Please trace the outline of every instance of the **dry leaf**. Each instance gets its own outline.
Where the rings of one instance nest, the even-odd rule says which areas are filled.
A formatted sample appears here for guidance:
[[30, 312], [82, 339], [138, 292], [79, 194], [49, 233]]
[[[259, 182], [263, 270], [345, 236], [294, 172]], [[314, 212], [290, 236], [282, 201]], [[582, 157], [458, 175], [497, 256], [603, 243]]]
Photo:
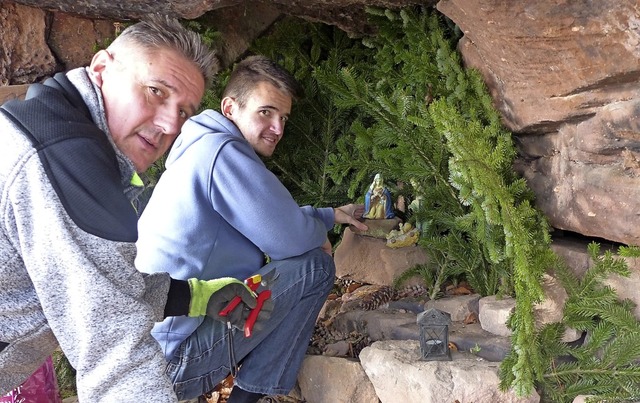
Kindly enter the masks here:
[[471, 312], [464, 320], [463, 323], [466, 324], [471, 324], [478, 323], [478, 318], [475, 312]]

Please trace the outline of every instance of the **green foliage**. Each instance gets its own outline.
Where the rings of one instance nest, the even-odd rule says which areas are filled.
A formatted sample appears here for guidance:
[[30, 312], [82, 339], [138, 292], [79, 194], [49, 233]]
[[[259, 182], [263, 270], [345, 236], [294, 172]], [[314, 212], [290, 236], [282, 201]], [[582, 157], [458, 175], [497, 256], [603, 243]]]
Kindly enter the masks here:
[[205, 14], [198, 18], [193, 20], [183, 20], [182, 24], [189, 29], [198, 33], [201, 37], [203, 42], [209, 47], [213, 49], [220, 48], [222, 45], [222, 35], [216, 28], [216, 22], [213, 18], [211, 13]]
[[455, 48], [458, 32], [447, 22], [424, 7], [399, 11], [369, 9], [371, 21], [377, 28], [376, 35], [364, 39], [361, 46], [333, 28], [296, 21], [283, 22], [269, 37], [257, 42], [252, 51], [268, 55], [290, 70], [307, 89], [307, 99], [295, 106], [285, 137], [276, 155], [266, 163], [282, 180], [299, 202], [323, 205], [345, 202], [361, 197], [376, 172], [391, 181], [392, 190], [420, 203], [405, 217], [421, 228], [421, 245], [432, 259], [428, 265], [415, 267], [398, 281], [417, 273], [430, 281], [432, 296], [437, 296], [443, 282], [463, 274], [477, 291], [484, 295], [495, 294], [515, 295], [518, 304], [509, 324], [514, 332], [514, 352], [506, 367], [511, 375], [502, 386], [515, 388], [518, 393], [527, 395], [542, 376], [542, 362], [534, 335], [533, 304], [541, 299], [540, 277], [553, 258], [547, 226], [542, 215], [532, 207], [532, 195], [523, 180], [514, 174], [512, 164], [516, 153], [510, 134], [502, 126], [479, 74], [463, 68]]
[[[398, 14], [388, 11], [373, 16], [379, 33], [366, 44], [376, 50], [376, 69], [366, 72], [344, 68], [338, 77], [322, 76], [321, 83], [326, 83], [337, 95], [336, 103], [344, 107], [358, 107], [367, 111], [373, 123], [353, 124], [357, 146], [365, 146], [369, 151], [368, 157], [384, 175], [404, 182], [417, 183], [416, 189], [425, 189], [422, 205], [432, 213], [424, 218], [429, 225], [422, 230], [427, 242], [421, 243], [437, 263], [462, 268], [481, 292], [515, 293], [517, 305], [509, 324], [513, 331], [514, 359], [511, 363], [512, 378], [505, 386], [513, 387], [521, 396], [530, 393], [536, 379], [541, 377], [541, 362], [534, 336], [533, 304], [541, 299], [540, 277], [553, 257], [547, 226], [542, 216], [532, 206], [532, 196], [523, 180], [515, 176], [512, 165], [516, 152], [509, 132], [504, 130], [479, 74], [463, 68], [446, 27], [438, 17], [421, 9], [416, 12], [406, 9]], [[346, 159], [336, 158], [336, 165], [349, 163], [355, 158], [353, 153]], [[487, 278], [481, 275], [487, 270], [494, 273]], [[465, 255], [459, 252], [460, 245], [465, 245]], [[489, 285], [499, 285], [500, 289], [489, 289]]]
[[73, 368], [64, 354], [59, 350], [55, 350], [52, 356], [52, 360], [57, 380], [58, 387], [60, 395], [63, 399], [77, 395], [76, 384], [76, 372]]
[[[451, 22], [423, 7], [395, 11], [369, 9], [372, 24], [377, 27], [376, 35], [359, 41], [349, 38], [336, 28], [285, 18], [265, 37], [255, 42], [251, 52], [265, 54], [286, 67], [305, 86], [306, 98], [295, 105], [284, 136], [273, 157], [264, 162], [275, 172], [299, 203], [325, 206], [360, 201], [375, 173], [381, 173], [394, 194], [404, 196], [412, 207], [402, 216], [421, 230], [420, 246], [430, 255], [429, 263], [412, 268], [395, 280], [396, 285], [417, 274], [426, 281], [431, 299], [439, 297], [443, 283], [463, 277], [481, 295], [514, 295], [517, 305], [508, 323], [513, 332], [512, 349], [500, 367], [501, 387], [514, 389], [519, 395], [528, 395], [536, 385], [550, 401], [565, 402], [579, 394], [591, 393], [611, 400], [638, 397], [638, 361], [640, 333], [629, 302], [619, 302], [613, 290], [601, 284], [606, 273], [627, 274], [625, 262], [589, 246], [594, 265], [581, 280], [565, 269], [550, 248], [549, 228], [543, 216], [533, 206], [533, 194], [511, 168], [516, 154], [511, 134], [503, 128], [479, 73], [463, 68], [455, 46], [460, 33]], [[534, 304], [542, 299], [541, 275], [554, 266], [569, 295], [563, 322], [535, 329]], [[202, 108], [219, 109], [221, 91], [228, 77], [229, 69], [219, 75], [218, 86], [207, 92]], [[561, 342], [565, 326], [589, 332], [589, 339], [583, 346], [573, 347]], [[621, 257], [640, 257], [640, 247], [621, 247], [618, 252]]]
[[[629, 270], [626, 262], [622, 256], [637, 256], [638, 247], [619, 247], [618, 254], [622, 257], [615, 257], [610, 249], [601, 254], [599, 244], [591, 243], [587, 249], [594, 265], [579, 279], [561, 262], [556, 262], [556, 272], [568, 294], [562, 322], [546, 326], [536, 336], [544, 364], [544, 375], [539, 381], [539, 386], [546, 400], [554, 402], [571, 402], [578, 395], [594, 395], [593, 401], [619, 402], [628, 401], [637, 401], [640, 397], [640, 324], [633, 314], [634, 305], [628, 301], [618, 299], [614, 290], [602, 283], [610, 275], [629, 276]], [[587, 333], [584, 343], [575, 347], [560, 342], [566, 326]]]
[[342, 31], [325, 25], [308, 23], [297, 19], [286, 19], [275, 27], [270, 35], [256, 41], [250, 49], [255, 53], [263, 54], [278, 62], [296, 77], [305, 89], [305, 97], [293, 105], [291, 117], [287, 123], [285, 134], [272, 158], [265, 161], [270, 170], [277, 174], [299, 204], [307, 204], [317, 206], [337, 206], [351, 202], [342, 182], [334, 181], [329, 175], [330, 156], [336, 152], [336, 143], [348, 130], [348, 126], [355, 118], [353, 111], [338, 108], [330, 95], [319, 86], [312, 72], [319, 69], [335, 72], [344, 65], [364, 64], [370, 58], [368, 49], [359, 46]]

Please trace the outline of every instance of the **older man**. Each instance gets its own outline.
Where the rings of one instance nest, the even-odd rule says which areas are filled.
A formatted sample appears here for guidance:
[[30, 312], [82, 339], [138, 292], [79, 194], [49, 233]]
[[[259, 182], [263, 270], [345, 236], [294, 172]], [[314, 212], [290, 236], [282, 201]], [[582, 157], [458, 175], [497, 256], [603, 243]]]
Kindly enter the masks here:
[[44, 362], [59, 345], [77, 372], [76, 377], [80, 402], [176, 402], [171, 382], [163, 375], [166, 363], [157, 343], [149, 334], [154, 322], [168, 315], [205, 315], [208, 303], [219, 297], [219, 305], [239, 293], [251, 306], [255, 300], [238, 280], [214, 283], [174, 281], [165, 273], [145, 277], [133, 267], [137, 234], [137, 215], [132, 203], [142, 186], [139, 176], [170, 147], [187, 119], [195, 114], [206, 86], [216, 67], [216, 58], [196, 34], [183, 28], [179, 22], [162, 17], [128, 26], [107, 49], [98, 51], [87, 68], [78, 68], [31, 86], [24, 101], [8, 101], [0, 110], [0, 392], [16, 387]]

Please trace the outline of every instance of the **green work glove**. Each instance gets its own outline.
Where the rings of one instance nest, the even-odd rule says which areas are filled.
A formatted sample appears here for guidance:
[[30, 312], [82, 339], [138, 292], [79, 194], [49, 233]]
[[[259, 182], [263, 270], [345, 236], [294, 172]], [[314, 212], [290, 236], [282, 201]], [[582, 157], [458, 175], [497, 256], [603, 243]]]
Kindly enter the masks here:
[[[236, 327], [242, 328], [246, 315], [243, 315], [243, 311], [253, 309], [256, 305], [256, 298], [254, 293], [243, 282], [233, 278], [226, 277], [212, 280], [200, 280], [193, 278], [188, 280], [191, 293], [191, 298], [188, 316], [195, 317], [206, 315], [214, 319], [224, 322], [228, 321]], [[223, 310], [236, 296], [240, 297], [242, 301], [238, 306], [225, 317], [220, 316], [219, 312]]]

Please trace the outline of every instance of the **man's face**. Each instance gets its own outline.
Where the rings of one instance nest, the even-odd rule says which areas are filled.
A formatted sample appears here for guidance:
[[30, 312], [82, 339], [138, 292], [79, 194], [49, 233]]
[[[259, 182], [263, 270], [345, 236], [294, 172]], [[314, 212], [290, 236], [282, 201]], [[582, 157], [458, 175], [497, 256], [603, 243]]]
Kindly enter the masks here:
[[222, 100], [222, 113], [238, 127], [244, 137], [258, 154], [267, 157], [271, 156], [283, 135], [285, 124], [290, 114], [292, 103], [291, 97], [268, 82], [260, 82], [247, 98], [246, 104], [242, 107], [233, 99], [228, 97]]
[[196, 65], [173, 50], [163, 49], [152, 53], [133, 49], [129, 52], [121, 50], [116, 54], [103, 49], [95, 55], [89, 69], [92, 80], [101, 87], [108, 126], [115, 144], [133, 163], [138, 172], [143, 172], [167, 151], [179, 133], [184, 122], [195, 113], [204, 93], [204, 78]]

